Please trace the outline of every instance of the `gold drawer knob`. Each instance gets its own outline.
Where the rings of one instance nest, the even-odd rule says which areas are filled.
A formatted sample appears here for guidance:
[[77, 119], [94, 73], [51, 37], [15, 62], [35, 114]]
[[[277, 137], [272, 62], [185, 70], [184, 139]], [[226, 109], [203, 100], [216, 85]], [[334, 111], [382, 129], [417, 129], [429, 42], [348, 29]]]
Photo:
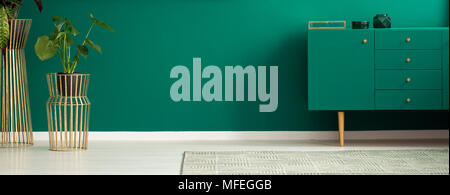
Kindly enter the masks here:
[[363, 44], [365, 44], [369, 41], [366, 39], [365, 39], [363, 40]]
[[407, 43], [411, 42], [411, 38], [408, 37], [406, 40]]
[[411, 61], [411, 58], [407, 58], [406, 61], [408, 63], [412, 62]]
[[408, 83], [412, 82], [411, 81], [411, 78], [407, 78], [406, 81]]
[[411, 101], [411, 98], [407, 98], [406, 101], [408, 103], [412, 102]]

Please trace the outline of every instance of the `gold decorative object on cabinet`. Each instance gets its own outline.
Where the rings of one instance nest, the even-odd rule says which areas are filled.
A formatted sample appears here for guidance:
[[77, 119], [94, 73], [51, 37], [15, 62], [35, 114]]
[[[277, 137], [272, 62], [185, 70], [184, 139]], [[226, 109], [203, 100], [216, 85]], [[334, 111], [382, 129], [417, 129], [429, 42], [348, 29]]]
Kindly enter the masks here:
[[0, 51], [0, 67], [1, 77], [0, 81], [1, 85], [1, 128], [2, 130], [0, 142], [0, 147], [19, 147], [33, 144], [33, 137], [28, 88], [26, 63], [24, 50], [30, 30], [32, 21], [31, 19], [15, 19], [9, 20], [10, 26], [10, 39], [6, 49]]
[[51, 73], [46, 75], [49, 89], [50, 97], [47, 102], [47, 112], [49, 135], [50, 150], [59, 151], [63, 151], [86, 150], [88, 147], [88, 138], [89, 126], [90, 108], [91, 104], [87, 96], [87, 92], [89, 83], [90, 75], [88, 74], [65, 74]]
[[309, 21], [308, 24], [308, 28], [311, 29], [346, 29], [346, 21]]

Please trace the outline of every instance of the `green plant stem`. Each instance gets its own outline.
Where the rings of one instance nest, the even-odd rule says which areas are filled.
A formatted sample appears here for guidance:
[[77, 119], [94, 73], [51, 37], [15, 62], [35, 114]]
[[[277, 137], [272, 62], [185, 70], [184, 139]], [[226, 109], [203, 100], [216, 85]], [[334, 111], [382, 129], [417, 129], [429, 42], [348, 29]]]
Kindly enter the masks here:
[[[84, 40], [82, 44], [80, 45], [85, 46], [86, 42], [86, 41], [88, 38], [93, 28], [94, 24], [95, 23], [92, 23], [87, 34], [86, 35]], [[69, 62], [70, 68], [69, 66], [69, 70], [70, 72], [68, 73], [72, 73], [74, 72], [76, 68], [78, 63], [75, 61], [73, 65], [72, 64], [71, 66]], [[79, 51], [77, 51], [76, 56], [75, 54], [74, 58], [80, 55]]]
[[61, 49], [59, 52], [58, 50], [58, 55], [60, 58], [64, 71], [65, 73], [67, 70], [65, 64], [65, 62], [63, 60], [63, 55]]
[[84, 46], [86, 44], [86, 40], [87, 40], [93, 28], [94, 24], [95, 23], [92, 23], [88, 32], [86, 35], [86, 36], [82, 44]]
[[63, 56], [64, 64], [68, 64], [65, 62], [67, 61], [66, 54], [66, 38], [67, 38], [66, 34], [64, 34], [64, 38], [63, 43], [64, 41], [63, 46], [63, 54], [64, 58]]
[[71, 46], [69, 46], [67, 50], [68, 54], [67, 52], [67, 65], [70, 66], [71, 59], [70, 56], [70, 50]]

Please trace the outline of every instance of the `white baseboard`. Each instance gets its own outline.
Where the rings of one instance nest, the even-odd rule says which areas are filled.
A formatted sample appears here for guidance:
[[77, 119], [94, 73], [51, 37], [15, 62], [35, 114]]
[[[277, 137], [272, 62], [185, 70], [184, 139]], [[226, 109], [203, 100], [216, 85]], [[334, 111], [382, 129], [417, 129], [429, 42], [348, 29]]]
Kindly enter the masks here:
[[[89, 140], [104, 141], [116, 141], [120, 140], [127, 141], [223, 141], [256, 140], [332, 140], [338, 139], [338, 131], [216, 131], [194, 132], [179, 131], [175, 132], [89, 132]], [[345, 131], [345, 140], [378, 140], [382, 139], [386, 140], [417, 139], [449, 139], [449, 130], [394, 130], [390, 131]], [[49, 139], [47, 132], [35, 132], [34, 135], [36, 141], [45, 141]]]

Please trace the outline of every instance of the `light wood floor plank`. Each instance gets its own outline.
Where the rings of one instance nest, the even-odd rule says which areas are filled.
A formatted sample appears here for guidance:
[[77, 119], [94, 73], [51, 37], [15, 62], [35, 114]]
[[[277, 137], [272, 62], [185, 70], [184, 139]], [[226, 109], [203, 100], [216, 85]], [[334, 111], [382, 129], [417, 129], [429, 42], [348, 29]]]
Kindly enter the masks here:
[[88, 151], [80, 152], [54, 152], [48, 150], [48, 142], [41, 141], [37, 141], [33, 147], [19, 148], [15, 149], [9, 148], [0, 148], [0, 175], [11, 174], [36, 174], [40, 175], [44, 174], [154, 174], [175, 175], [180, 174], [180, 170], [182, 158], [184, 151], [328, 151], [351, 150], [381, 150], [427, 148], [449, 148], [448, 139], [444, 140], [366, 140], [362, 141], [352, 140], [348, 140], [345, 147], [341, 148], [336, 141], [311, 141], [216, 141], [212, 142], [204, 141], [173, 142], [161, 141], [91, 141], [90, 146]]

